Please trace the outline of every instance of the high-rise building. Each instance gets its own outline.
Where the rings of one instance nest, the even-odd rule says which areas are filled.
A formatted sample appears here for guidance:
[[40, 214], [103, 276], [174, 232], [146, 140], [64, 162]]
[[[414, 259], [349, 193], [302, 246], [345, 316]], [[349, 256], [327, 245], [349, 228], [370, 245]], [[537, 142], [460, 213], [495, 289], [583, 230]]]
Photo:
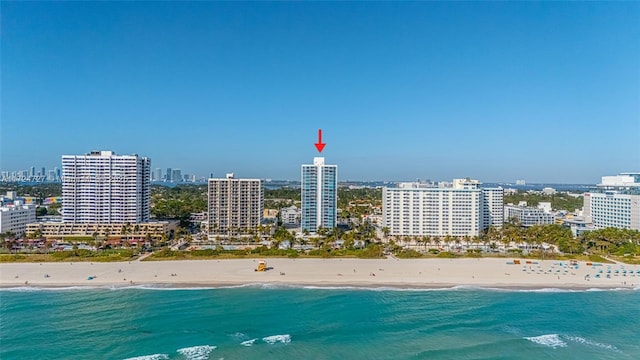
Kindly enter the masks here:
[[584, 194], [584, 204], [583, 213], [587, 223], [592, 222], [594, 228], [599, 229], [610, 227], [627, 229], [640, 230], [640, 173], [622, 173], [615, 176], [606, 176], [602, 177], [602, 182], [592, 191]]
[[247, 236], [262, 223], [264, 206], [264, 191], [261, 179], [237, 179], [231, 174], [227, 174], [227, 178], [213, 178], [208, 180], [208, 231], [209, 239], [214, 240], [218, 237], [227, 238], [233, 236]]
[[173, 169], [172, 172], [171, 177], [171, 181], [174, 182], [181, 182], [182, 180], [181, 170], [179, 169]]
[[63, 177], [62, 190], [62, 207], [63, 221], [70, 223], [95, 223], [99, 224], [122, 223], [136, 224], [149, 221], [150, 213], [150, 158], [134, 155], [117, 155], [111, 151], [94, 151], [85, 155], [62, 155], [62, 173]]
[[30, 169], [30, 176], [32, 179], [35, 178], [36, 175], [35, 168], [33, 165]]
[[155, 170], [154, 177], [154, 181], [162, 181], [162, 169], [160, 168], [156, 168]]
[[319, 228], [332, 229], [336, 226], [337, 206], [337, 186], [338, 178], [337, 174], [338, 170], [337, 165], [326, 165], [324, 157], [315, 157], [312, 165], [302, 165], [301, 202], [301, 228], [311, 233], [316, 233]]
[[486, 230], [490, 226], [498, 228], [502, 227], [504, 220], [504, 190], [501, 186], [497, 188], [482, 188], [482, 202], [483, 206], [482, 230]]
[[402, 236], [477, 236], [490, 226], [500, 227], [503, 223], [503, 188], [480, 188], [480, 181], [468, 179], [454, 179], [453, 183], [439, 183], [438, 185], [421, 183], [401, 183], [395, 188], [383, 188], [383, 226], [389, 228], [389, 235]]
[[170, 182], [172, 181], [172, 170], [171, 168], [167, 168], [166, 170], [165, 177], [165, 181]]

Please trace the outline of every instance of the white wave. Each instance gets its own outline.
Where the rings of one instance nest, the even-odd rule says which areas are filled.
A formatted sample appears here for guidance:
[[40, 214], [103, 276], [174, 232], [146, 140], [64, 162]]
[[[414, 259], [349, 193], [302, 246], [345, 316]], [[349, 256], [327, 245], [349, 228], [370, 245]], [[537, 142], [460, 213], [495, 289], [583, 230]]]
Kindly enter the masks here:
[[113, 290], [128, 290], [137, 289], [144, 290], [167, 291], [185, 291], [202, 290], [206, 290], [217, 289], [214, 287], [182, 287], [176, 286], [172, 284], [141, 284], [139, 285], [113, 286], [108, 289]]
[[183, 291], [229, 289], [244, 288], [267, 289], [292, 289], [325, 290], [386, 291], [411, 292], [450, 291], [467, 290], [477, 290], [503, 292], [562, 293], [587, 292], [628, 291], [640, 291], [640, 286], [623, 288], [536, 288], [514, 287], [497, 287], [473, 285], [467, 285], [423, 287], [381, 286], [332, 286], [293, 284], [271, 283], [248, 283], [250, 284], [206, 287], [181, 287], [170, 284], [153, 284], [94, 286], [43, 287], [31, 286], [7, 287], [0, 287], [0, 292], [4, 291], [13, 292], [44, 291], [66, 291], [89, 290], [110, 290], [114, 291], [129, 290]]
[[249, 340], [248, 340], [241, 342], [242, 347], [243, 346], [247, 346], [248, 347], [253, 345], [257, 339], [257, 338]]
[[92, 290], [101, 289], [101, 287], [93, 286], [72, 286], [50, 287], [23, 286], [18, 287], [14, 287], [0, 288], [0, 291], [19, 292], [23, 292], [46, 291], [64, 291], [85, 290]]
[[640, 287], [636, 287], [632, 288], [590, 288], [585, 290], [585, 291], [592, 292], [598, 292], [617, 291], [636, 291], [640, 290]]
[[168, 360], [169, 358], [170, 357], [166, 354], [154, 354], [152, 355], [147, 355], [129, 358], [125, 359], [126, 360]]
[[443, 291], [470, 289], [482, 289], [479, 287], [475, 287], [466, 285], [462, 285], [441, 287], [416, 287], [394, 286], [324, 286], [314, 286], [309, 285], [300, 287], [304, 289], [315, 290], [353, 290], [376, 291], [385, 291], [408, 292], [420, 292]]
[[189, 360], [205, 360], [209, 359], [209, 356], [212, 351], [216, 349], [216, 346], [204, 345], [196, 346], [179, 349], [176, 351], [185, 357]]
[[466, 287], [479, 290], [483, 290], [501, 292], [513, 292], [536, 293], [571, 293], [594, 292], [603, 292], [626, 291], [636, 291], [640, 290], [640, 287], [636, 288], [513, 288], [507, 287], [503, 288], [499, 287]]
[[613, 345], [600, 343], [580, 337], [576, 336], [569, 336], [567, 335], [562, 337], [565, 338], [565, 339], [588, 346], [600, 348], [617, 352], [621, 352]]
[[563, 341], [561, 340], [558, 334], [548, 334], [535, 337], [524, 337], [528, 340], [541, 345], [548, 346], [554, 348], [562, 347], [566, 347], [568, 345]]
[[310, 290], [344, 290], [363, 289], [368, 289], [366, 288], [360, 288], [352, 286], [322, 286], [302, 285], [304, 286], [300, 286], [300, 288]]
[[276, 342], [280, 342], [286, 344], [291, 342], [291, 337], [288, 333], [283, 335], [274, 335], [266, 337], [265, 336], [262, 340], [267, 343], [271, 344], [275, 344]]

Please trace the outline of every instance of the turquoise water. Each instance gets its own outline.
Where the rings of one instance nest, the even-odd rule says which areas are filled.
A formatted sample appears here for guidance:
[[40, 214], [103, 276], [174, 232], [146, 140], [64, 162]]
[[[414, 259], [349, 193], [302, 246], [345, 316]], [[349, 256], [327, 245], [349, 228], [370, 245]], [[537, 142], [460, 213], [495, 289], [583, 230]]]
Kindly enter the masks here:
[[602, 291], [515, 291], [462, 288], [431, 290], [285, 288], [264, 286], [210, 289], [67, 289], [47, 290], [25, 289], [0, 290], [0, 359], [124, 359], [140, 357], [144, 359], [535, 359], [640, 359], [640, 290]]

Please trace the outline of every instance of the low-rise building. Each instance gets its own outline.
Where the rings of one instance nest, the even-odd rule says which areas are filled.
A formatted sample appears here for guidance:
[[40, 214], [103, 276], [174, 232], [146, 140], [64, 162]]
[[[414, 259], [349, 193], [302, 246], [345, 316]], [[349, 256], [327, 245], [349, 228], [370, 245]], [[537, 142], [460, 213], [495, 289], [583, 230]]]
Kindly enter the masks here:
[[524, 206], [521, 204], [518, 205], [508, 204], [504, 206], [504, 219], [506, 223], [515, 219], [521, 226], [526, 227], [537, 225], [554, 224], [555, 218], [552, 213], [545, 211], [545, 208]]
[[288, 225], [299, 225], [301, 216], [301, 209], [295, 206], [290, 206], [292, 207], [288, 207], [280, 209], [280, 215], [282, 223]]
[[570, 218], [565, 218], [561, 226], [569, 227], [574, 237], [577, 237], [581, 235], [586, 232], [595, 230], [593, 224], [587, 221], [582, 217], [574, 217]]
[[38, 223], [34, 222], [27, 224], [26, 229], [27, 235], [33, 236], [38, 234], [47, 238], [62, 238], [78, 236], [91, 236], [112, 237], [125, 236], [131, 238], [145, 238], [149, 236], [153, 239], [157, 240], [161, 239], [163, 235], [168, 235], [171, 230], [177, 229], [177, 222], [161, 221], [151, 222], [133, 224], [77, 224], [61, 222], [42, 222]]
[[13, 203], [6, 206], [0, 206], [0, 233], [5, 233], [10, 232], [18, 236], [25, 235], [27, 224], [36, 220], [36, 206], [29, 204], [27, 205], [20, 201], [14, 201]]

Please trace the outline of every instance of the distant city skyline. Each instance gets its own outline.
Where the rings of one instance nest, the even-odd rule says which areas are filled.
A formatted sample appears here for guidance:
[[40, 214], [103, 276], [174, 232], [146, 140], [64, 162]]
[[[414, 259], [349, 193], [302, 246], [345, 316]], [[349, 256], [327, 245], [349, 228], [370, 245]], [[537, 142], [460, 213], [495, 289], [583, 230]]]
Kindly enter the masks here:
[[[339, 166], [341, 180], [374, 180], [405, 181], [472, 177], [483, 182], [571, 183], [596, 184], [603, 175], [640, 170], [640, 42], [640, 3], [636, 2], [204, 2], [3, 2], [0, 17], [2, 28], [2, 104], [0, 115], [0, 171], [60, 168], [60, 156], [102, 150], [150, 157], [152, 169], [174, 167], [198, 177], [220, 176], [232, 172], [243, 178], [298, 180], [299, 165], [318, 155]], [[327, 145], [320, 155], [314, 147], [320, 127]]]

